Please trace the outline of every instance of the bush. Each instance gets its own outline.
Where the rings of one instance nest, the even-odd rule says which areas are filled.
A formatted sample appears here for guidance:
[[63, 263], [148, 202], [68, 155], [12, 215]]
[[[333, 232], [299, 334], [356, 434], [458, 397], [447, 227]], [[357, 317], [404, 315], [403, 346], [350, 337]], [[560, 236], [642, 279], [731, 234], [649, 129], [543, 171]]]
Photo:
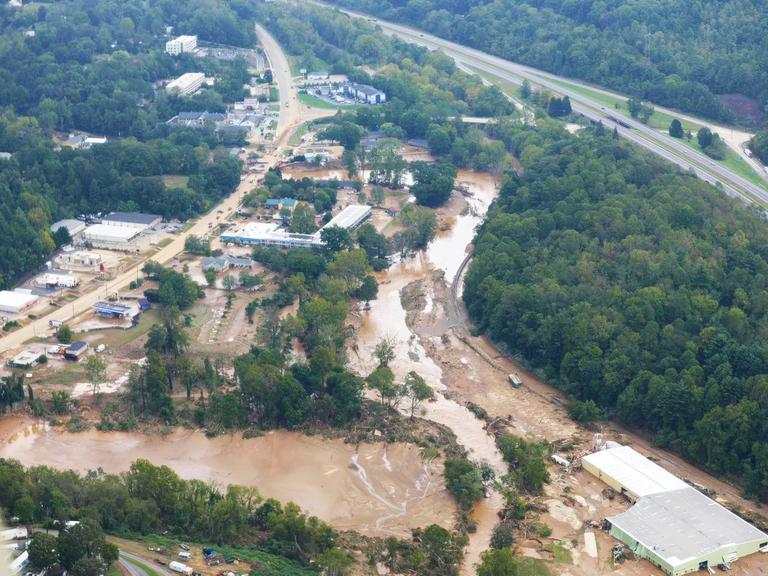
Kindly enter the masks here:
[[507, 522], [504, 522], [497, 525], [494, 529], [490, 543], [490, 547], [493, 549], [509, 548], [514, 542], [513, 533], [513, 525]]
[[66, 325], [62, 325], [56, 332], [56, 337], [59, 343], [66, 344], [70, 344], [72, 341], [73, 334], [70, 328]]

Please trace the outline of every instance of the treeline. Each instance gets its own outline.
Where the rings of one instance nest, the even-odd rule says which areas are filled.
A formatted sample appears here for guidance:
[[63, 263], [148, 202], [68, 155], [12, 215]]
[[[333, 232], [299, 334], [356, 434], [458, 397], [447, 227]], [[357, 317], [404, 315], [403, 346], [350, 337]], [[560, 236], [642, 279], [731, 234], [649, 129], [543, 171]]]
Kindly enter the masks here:
[[[0, 493], [0, 506], [6, 517], [17, 516], [21, 523], [52, 526], [63, 521], [79, 520], [81, 524], [60, 533], [58, 554], [35, 544], [36, 534], [30, 553], [35, 568], [41, 569], [59, 565], [70, 570], [77, 563], [71, 557], [96, 556], [103, 543], [102, 529], [108, 533], [142, 535], [168, 533], [182, 538], [254, 548], [301, 563], [320, 562], [335, 549], [336, 532], [316, 517], [306, 515], [294, 503], [282, 504], [274, 499], [263, 499], [255, 488], [231, 485], [222, 490], [200, 480], [183, 480], [167, 466], [156, 466], [145, 460], [138, 460], [131, 465], [129, 471], [118, 475], [94, 471], [82, 476], [72, 471], [58, 471], [45, 466], [25, 468], [17, 461], [0, 459], [0, 480], [4, 488]], [[116, 560], [114, 546], [107, 543], [106, 560]], [[281, 574], [265, 565], [263, 574]], [[91, 576], [91, 571], [84, 571], [81, 576]]]
[[625, 423], [650, 430], [659, 444], [673, 449], [715, 472], [740, 477], [747, 494], [768, 500], [768, 400], [768, 343], [765, 330], [768, 320], [768, 230], [759, 214], [714, 188], [604, 134], [601, 126], [578, 138], [547, 125], [535, 130], [509, 125], [502, 137], [524, 165], [524, 174], [508, 174], [499, 195], [479, 233], [463, 293], [469, 312], [481, 329], [522, 356], [547, 379], [574, 396], [582, 420], [612, 414]]
[[768, 30], [768, 19], [761, 3], [732, 0], [721, 2], [610, 2], [555, 0], [536, 2], [530, 0], [474, 1], [412, 0], [405, 2], [369, 0], [336, 0], [335, 3], [422, 28], [442, 37], [551, 72], [590, 81], [657, 103], [723, 121], [735, 120], [734, 113], [721, 102], [717, 95], [736, 93], [756, 99], [764, 106], [768, 101], [768, 72], [761, 63], [765, 60], [764, 39]]
[[[156, 125], [171, 116], [173, 107], [186, 100], [185, 108], [206, 110], [205, 104], [221, 103], [220, 89], [228, 97], [242, 96], [243, 62], [225, 63], [210, 59], [196, 59], [189, 56], [176, 59], [164, 53], [165, 26], [174, 26], [174, 33], [198, 34], [200, 39], [251, 47], [255, 41], [251, 20], [241, 20], [225, 1], [184, 0], [180, 2], [160, 1], [148, 6], [138, 0], [98, 2], [98, 6], [84, 0], [70, 0], [51, 4], [37, 3], [20, 10], [4, 7], [0, 14], [0, 101], [20, 115], [34, 116], [45, 130], [83, 130], [116, 136], [156, 137]], [[191, 98], [170, 97], [161, 92], [156, 106], [154, 82], [200, 67], [205, 73], [223, 76], [216, 87]], [[26, 30], [34, 30], [34, 36], [25, 35]]]

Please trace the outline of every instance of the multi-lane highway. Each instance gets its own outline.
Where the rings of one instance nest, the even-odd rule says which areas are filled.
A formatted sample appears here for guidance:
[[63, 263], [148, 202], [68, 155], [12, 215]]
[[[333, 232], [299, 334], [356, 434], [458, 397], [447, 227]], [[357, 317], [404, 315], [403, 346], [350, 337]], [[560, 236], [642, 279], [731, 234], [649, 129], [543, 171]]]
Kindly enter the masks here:
[[[574, 92], [553, 81], [573, 81], [493, 56], [481, 51], [448, 41], [413, 28], [373, 18], [365, 14], [343, 9], [350, 16], [368, 19], [378, 25], [385, 32], [396, 36], [406, 41], [435, 50], [440, 50], [452, 58], [459, 64], [482, 72], [488, 76], [519, 85], [525, 80], [556, 93], [569, 96], [574, 110], [595, 121], [600, 121], [610, 129], [616, 128], [620, 135], [686, 170], [692, 170], [702, 179], [712, 184], [721, 185], [728, 194], [739, 197], [748, 203], [756, 203], [768, 208], [768, 190], [752, 182], [683, 143], [638, 121], [615, 110], [605, 108], [599, 103], [580, 93]], [[314, 2], [325, 6], [329, 5], [319, 2]]]

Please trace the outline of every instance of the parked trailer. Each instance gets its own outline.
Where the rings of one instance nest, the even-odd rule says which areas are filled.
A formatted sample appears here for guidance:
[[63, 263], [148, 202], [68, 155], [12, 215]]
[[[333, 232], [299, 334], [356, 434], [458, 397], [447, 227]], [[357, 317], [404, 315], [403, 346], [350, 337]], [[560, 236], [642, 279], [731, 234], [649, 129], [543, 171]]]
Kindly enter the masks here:
[[14, 540], [19, 539], [24, 539], [28, 538], [28, 533], [27, 528], [23, 527], [13, 528], [0, 531], [0, 541]]
[[191, 559], [192, 556], [190, 552], [185, 550], [183, 550], [178, 553], [178, 557], [187, 560]]
[[15, 574], [20, 573], [27, 565], [29, 561], [29, 555], [27, 551], [25, 551], [19, 556], [13, 560], [9, 566], [9, 574]]
[[169, 569], [175, 572], [189, 576], [191, 576], [193, 572], [192, 568], [182, 563], [175, 561], [173, 561], [168, 564]]

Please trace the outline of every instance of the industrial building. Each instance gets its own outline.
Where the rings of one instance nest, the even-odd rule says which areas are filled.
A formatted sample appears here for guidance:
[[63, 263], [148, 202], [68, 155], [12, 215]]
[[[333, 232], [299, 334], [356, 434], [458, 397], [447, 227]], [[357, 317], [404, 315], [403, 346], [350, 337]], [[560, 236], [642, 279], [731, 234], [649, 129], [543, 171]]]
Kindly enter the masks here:
[[30, 292], [21, 290], [9, 291], [4, 290], [0, 292], [0, 313], [20, 314], [37, 303], [38, 297]]
[[372, 105], [381, 104], [386, 102], [386, 95], [383, 91], [379, 90], [372, 86], [368, 85], [352, 83], [348, 83], [343, 86], [342, 90], [344, 95], [364, 103]]
[[671, 576], [678, 576], [701, 570], [712, 571], [719, 566], [729, 568], [733, 562], [768, 546], [768, 536], [744, 520], [627, 446], [619, 446], [594, 453], [581, 459], [583, 467], [634, 502], [633, 506], [626, 512], [606, 519], [610, 527], [610, 534], [628, 546], [634, 554], [647, 560]]
[[178, 55], [182, 53], [186, 53], [193, 52], [197, 47], [197, 43], [198, 39], [196, 35], [182, 35], [166, 42], [165, 49], [166, 52], [171, 55]]
[[249, 223], [236, 230], [223, 233], [220, 238], [222, 242], [229, 243], [251, 245], [268, 245], [289, 248], [321, 248], [324, 244], [321, 238], [321, 233], [323, 229], [334, 227], [353, 229], [358, 226], [371, 215], [371, 207], [363, 205], [350, 205], [334, 217], [320, 230], [312, 234], [301, 234], [288, 232], [275, 223]]
[[78, 234], [84, 230], [86, 226], [82, 221], [74, 219], [65, 219], [57, 222], [51, 225], [51, 230], [54, 234], [62, 227], [66, 228], [69, 234], [70, 238], [74, 238]]
[[48, 288], [73, 288], [79, 285], [80, 281], [73, 273], [67, 273], [47, 272], [38, 276], [34, 279], [34, 283], [38, 286]]
[[148, 214], [132, 212], [112, 212], [103, 218], [101, 223], [112, 226], [119, 226], [138, 229], [142, 231], [162, 223], [162, 216], [154, 214]]
[[88, 348], [88, 343], [85, 341], [77, 341], [66, 348], [64, 355], [65, 359], [75, 361], [79, 360], [86, 352]]
[[192, 95], [198, 91], [204, 83], [205, 77], [204, 73], [188, 72], [174, 80], [173, 80], [166, 85], [166, 91], [169, 93], [176, 93], [182, 96], [187, 96]]
[[73, 270], [94, 271], [103, 268], [103, 259], [101, 255], [97, 253], [85, 251], [74, 251], [72, 252], [64, 252], [55, 258], [55, 262], [57, 267], [64, 270]]
[[117, 226], [106, 224], [95, 224], [87, 227], [83, 234], [84, 241], [94, 247], [115, 250], [125, 250], [130, 248], [130, 244], [133, 239], [140, 234], [141, 230], [135, 228], [122, 226]]
[[323, 228], [339, 227], [352, 230], [359, 226], [363, 222], [371, 216], [371, 207], [364, 205], [349, 205], [329, 221]]

